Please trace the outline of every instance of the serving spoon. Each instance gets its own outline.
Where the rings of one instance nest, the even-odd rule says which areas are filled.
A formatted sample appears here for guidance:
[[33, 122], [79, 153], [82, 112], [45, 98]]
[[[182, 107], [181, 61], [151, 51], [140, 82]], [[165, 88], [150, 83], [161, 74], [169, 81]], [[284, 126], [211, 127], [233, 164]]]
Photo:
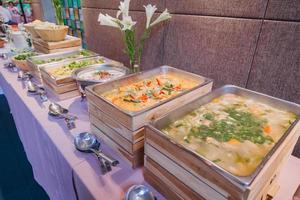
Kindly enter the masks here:
[[149, 188], [143, 185], [132, 185], [128, 190], [125, 197], [125, 200], [156, 200], [155, 196], [153, 194], [149, 189]]
[[33, 77], [31, 73], [29, 72], [25, 72], [21, 70], [20, 71], [19, 69], [17, 78], [23, 81], [30, 81]]
[[75, 120], [78, 118], [75, 116], [67, 114], [68, 112], [68, 110], [64, 108], [60, 105], [56, 103], [52, 102], [51, 104], [50, 102], [49, 109], [48, 107], [49, 111], [48, 114], [54, 117], [61, 119], [63, 118], [66, 122], [67, 126], [69, 130], [74, 129], [76, 127], [75, 124]]
[[82, 152], [89, 153], [94, 153], [97, 157], [99, 161], [101, 169], [102, 174], [104, 174], [112, 170], [111, 167], [111, 166], [115, 166], [119, 164], [119, 161], [109, 157], [107, 155], [103, 154], [101, 150], [99, 150], [100, 146], [100, 142], [97, 139], [95, 135], [87, 132], [82, 132], [75, 137], [74, 142], [76, 149]]
[[28, 93], [35, 95], [39, 95], [42, 102], [46, 102], [48, 100], [45, 89], [44, 88], [37, 85], [31, 81], [29, 80], [27, 83], [27, 89]]

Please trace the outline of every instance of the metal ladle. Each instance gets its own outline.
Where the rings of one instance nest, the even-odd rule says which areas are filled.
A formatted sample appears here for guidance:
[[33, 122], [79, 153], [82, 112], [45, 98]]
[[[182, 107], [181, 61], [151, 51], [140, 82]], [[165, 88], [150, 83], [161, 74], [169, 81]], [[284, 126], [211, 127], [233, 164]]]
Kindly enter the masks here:
[[30, 72], [25, 72], [24, 74], [24, 71], [20, 70], [18, 72], [18, 77], [17, 75], [18, 79], [19, 79], [23, 81], [30, 81], [33, 77]]
[[46, 102], [48, 99], [46, 95], [46, 92], [44, 88], [42, 87], [40, 87], [35, 84], [31, 81], [29, 80], [27, 83], [27, 87], [28, 93], [35, 95], [39, 95], [41, 100], [43, 101], [41, 102]]
[[60, 105], [56, 103], [52, 102], [49, 106], [49, 115], [50, 115], [57, 118], [61, 118], [65, 119], [65, 120], [67, 124], [68, 129], [70, 129], [70, 130], [76, 127], [75, 124], [75, 120], [78, 118], [75, 116], [67, 114], [68, 112], [68, 110], [64, 108]]
[[126, 192], [125, 200], [156, 200], [156, 199], [153, 194], [149, 189], [149, 188], [143, 185], [134, 185], [128, 189], [127, 194]]
[[82, 152], [89, 153], [94, 153], [97, 157], [100, 163], [101, 170], [102, 174], [104, 174], [110, 171], [111, 171], [111, 166], [115, 166], [119, 164], [119, 161], [109, 157], [102, 153], [100, 149], [99, 151], [100, 146], [100, 142], [97, 139], [95, 135], [87, 132], [84, 132], [79, 134], [75, 137], [74, 142], [76, 149]]

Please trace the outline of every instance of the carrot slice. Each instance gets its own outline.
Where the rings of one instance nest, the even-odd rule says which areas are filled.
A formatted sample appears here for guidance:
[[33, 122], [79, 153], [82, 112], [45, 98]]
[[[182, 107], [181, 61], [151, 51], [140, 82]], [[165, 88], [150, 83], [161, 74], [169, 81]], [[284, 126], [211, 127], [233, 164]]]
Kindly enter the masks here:
[[235, 145], [241, 143], [237, 140], [235, 139], [231, 139], [227, 142], [230, 144]]
[[272, 129], [270, 125], [266, 125], [266, 127], [265, 125], [263, 129], [264, 133], [269, 134], [270, 134]]
[[146, 102], [148, 100], [148, 96], [145, 94], [143, 94], [139, 99], [143, 101], [144, 102]]
[[160, 87], [162, 85], [159, 79], [157, 77], [156, 79], [157, 83]]
[[178, 86], [173, 89], [175, 90], [181, 90], [182, 87], [180, 83]]
[[147, 85], [147, 87], [151, 86], [151, 83], [153, 82], [149, 81], [148, 81], [146, 85]]

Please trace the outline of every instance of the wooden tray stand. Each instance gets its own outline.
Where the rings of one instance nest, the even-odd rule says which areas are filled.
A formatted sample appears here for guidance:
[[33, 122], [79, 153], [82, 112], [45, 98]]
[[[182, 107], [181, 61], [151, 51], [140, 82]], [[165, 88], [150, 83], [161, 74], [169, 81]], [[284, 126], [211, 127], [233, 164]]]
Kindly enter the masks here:
[[117, 122], [113, 120], [105, 114], [101, 112], [102, 111], [90, 102], [88, 105], [92, 133], [94, 133], [98, 138], [102, 140], [109, 145], [114, 149], [119, 152], [119, 154], [123, 156], [133, 168], [139, 167], [143, 165], [144, 149], [144, 127], [136, 131], [131, 131], [121, 125]]
[[[167, 199], [178, 200], [206, 200], [190, 188], [184, 184], [177, 178], [162, 167], [157, 163], [147, 156], [145, 156], [144, 167], [143, 172], [145, 180], [151, 185]], [[277, 176], [276, 174], [268, 186], [263, 191], [261, 198], [256, 200], [271, 200], [276, 194], [279, 189], [279, 186], [277, 180]]]
[[[226, 178], [197, 156], [187, 151], [179, 145], [173, 142], [165, 136], [158, 133], [150, 127], [146, 126], [145, 137], [145, 157], [146, 178], [150, 176], [149, 171], [157, 175], [156, 170], [161, 172], [162, 175], [158, 175], [158, 177], [150, 177], [149, 183], [160, 181], [165, 183], [157, 189], [163, 189], [167, 187], [177, 195], [179, 199], [186, 199], [185, 196], [190, 197], [187, 199], [195, 199], [191, 196], [192, 193], [179, 190], [181, 187], [172, 186], [161, 179], [166, 179], [175, 184], [176, 181], [166, 177], [162, 172], [161, 168], [165, 169], [170, 174], [177, 178], [179, 182], [180, 182], [188, 188], [194, 191], [197, 195], [206, 199], [212, 199], [216, 200], [221, 199], [254, 200], [265, 200], [273, 196], [276, 192], [278, 188], [276, 185], [276, 178], [282, 166], [290, 155], [296, 143], [300, 133], [300, 122], [298, 122], [283, 142], [272, 155], [250, 185], [246, 186]], [[154, 187], [156, 186], [155, 182]]]

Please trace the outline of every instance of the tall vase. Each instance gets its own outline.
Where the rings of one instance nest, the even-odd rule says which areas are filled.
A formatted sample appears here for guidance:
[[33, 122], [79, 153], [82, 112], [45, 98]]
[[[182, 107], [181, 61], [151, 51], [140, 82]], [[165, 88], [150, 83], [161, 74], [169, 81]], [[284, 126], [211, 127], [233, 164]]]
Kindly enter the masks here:
[[135, 62], [130, 60], [130, 73], [132, 73], [132, 74], [140, 72], [140, 65], [136, 63]]

